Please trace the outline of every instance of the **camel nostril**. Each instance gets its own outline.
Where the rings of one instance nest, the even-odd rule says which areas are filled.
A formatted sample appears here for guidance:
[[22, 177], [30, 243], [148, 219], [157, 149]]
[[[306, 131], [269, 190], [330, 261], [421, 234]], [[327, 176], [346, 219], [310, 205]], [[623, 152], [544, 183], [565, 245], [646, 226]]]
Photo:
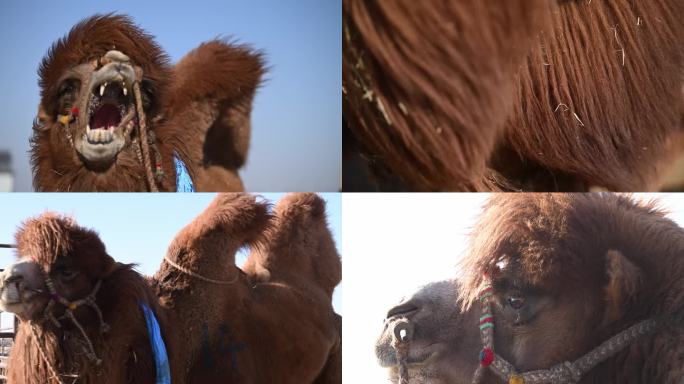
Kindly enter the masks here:
[[407, 302], [394, 307], [387, 312], [386, 318], [389, 319], [395, 317], [406, 317], [418, 311], [420, 308], [411, 302]]
[[405, 342], [410, 341], [413, 337], [413, 333], [414, 329], [412, 324], [407, 320], [400, 320], [394, 323], [393, 333], [396, 341]]

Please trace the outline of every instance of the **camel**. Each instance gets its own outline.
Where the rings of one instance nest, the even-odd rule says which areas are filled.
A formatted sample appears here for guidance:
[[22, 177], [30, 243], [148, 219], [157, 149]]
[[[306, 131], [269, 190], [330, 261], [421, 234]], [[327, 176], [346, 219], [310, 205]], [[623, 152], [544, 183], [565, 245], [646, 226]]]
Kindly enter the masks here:
[[472, 235], [468, 251], [462, 263], [463, 273], [459, 280], [431, 284], [389, 311], [376, 351], [381, 364], [389, 368], [393, 382], [404, 383], [652, 383], [680, 384], [684, 378], [684, 279], [684, 230], [668, 218], [655, 202], [639, 202], [630, 197], [611, 194], [500, 194], [490, 199]]
[[628, 0], [541, 0], [430, 2], [344, 0], [343, 5], [343, 98], [345, 190], [454, 191], [638, 191], [657, 190], [671, 184], [672, 160], [683, 153], [682, 136], [684, 55], [682, 50], [684, 3], [677, 0], [632, 1]]
[[253, 98], [265, 71], [263, 54], [246, 45], [220, 39], [204, 42], [172, 66], [167, 55], [151, 36], [125, 15], [108, 14], [92, 16], [75, 25], [70, 32], [51, 46], [39, 66], [40, 103], [31, 138], [31, 158], [34, 188], [38, 191], [234, 191], [245, 190], [238, 171], [246, 163], [251, 132], [250, 119]]
[[[54, 213], [47, 213], [24, 222], [16, 236], [18, 262], [7, 268], [0, 278], [0, 309], [15, 313], [20, 321], [7, 369], [8, 383], [147, 383], [341, 383], [341, 318], [332, 308], [332, 291], [341, 279], [341, 263], [326, 222], [324, 201], [315, 194], [291, 194], [282, 199], [270, 213], [268, 203], [246, 194], [221, 194], [173, 240], [158, 272], [152, 277], [143, 277], [129, 265], [117, 263], [108, 253], [95, 231], [78, 226], [74, 219]], [[235, 254], [242, 246], [250, 246], [252, 251], [244, 268], [235, 267]]]

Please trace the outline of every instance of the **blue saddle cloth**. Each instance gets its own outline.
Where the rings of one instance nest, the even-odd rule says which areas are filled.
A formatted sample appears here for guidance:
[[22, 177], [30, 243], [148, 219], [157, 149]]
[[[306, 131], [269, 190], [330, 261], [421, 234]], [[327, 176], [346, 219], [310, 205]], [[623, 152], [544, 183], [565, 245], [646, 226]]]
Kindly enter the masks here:
[[176, 192], [195, 192], [194, 185], [186, 166], [175, 152], [173, 158], [176, 171], [176, 185], [177, 187]]
[[156, 370], [156, 379], [155, 384], [171, 384], [171, 378], [169, 362], [164, 342], [162, 338], [160, 328], [157, 320], [152, 310], [146, 304], [141, 302], [139, 305], [143, 312], [145, 319], [151, 345], [154, 357]]

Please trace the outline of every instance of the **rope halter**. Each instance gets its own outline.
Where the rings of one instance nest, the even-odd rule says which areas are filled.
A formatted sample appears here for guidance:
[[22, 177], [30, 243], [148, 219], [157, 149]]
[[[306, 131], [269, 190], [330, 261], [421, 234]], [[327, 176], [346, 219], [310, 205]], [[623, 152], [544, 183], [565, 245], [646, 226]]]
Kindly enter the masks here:
[[[96, 313], [99, 323], [99, 329], [102, 334], [107, 333], [110, 329], [109, 325], [103, 320], [103, 315], [96, 302], [96, 296], [102, 284], [102, 279], [98, 280], [90, 293], [83, 298], [73, 301], [69, 301], [57, 292], [51, 279], [46, 276], [45, 281], [50, 296], [50, 300], [47, 305], [44, 311], [45, 317], [58, 328], [62, 327], [60, 321], [67, 319], [73, 323], [79, 331], [85, 342], [87, 347], [86, 354], [89, 360], [99, 366], [103, 362], [96, 354], [93, 345], [84, 328], [75, 317], [74, 313], [80, 306], [86, 306], [92, 309]], [[51, 310], [57, 304], [62, 305], [65, 309], [64, 314], [58, 318], [54, 316]]]
[[[44, 279], [50, 299], [43, 312], [44, 316], [47, 320], [58, 328], [62, 328], [61, 320], [70, 320], [78, 330], [84, 341], [83, 351], [89, 361], [98, 367], [102, 365], [102, 359], [97, 356], [92, 342], [84, 328], [77, 319], [74, 313], [79, 307], [85, 306], [90, 308], [96, 313], [99, 323], [99, 330], [102, 334], [107, 333], [110, 329], [109, 325], [105, 323], [101, 311], [96, 302], [96, 296], [100, 289], [102, 284], [102, 279], [98, 280], [89, 294], [80, 299], [72, 301], [68, 300], [57, 291], [51, 278], [46, 274]], [[61, 384], [65, 384], [61, 377], [78, 378], [78, 375], [60, 374], [48, 357], [44, 347], [40, 339], [38, 330], [34, 323], [30, 320], [29, 328], [33, 337], [36, 341], [40, 355], [44, 362], [47, 366], [54, 380]], [[59, 317], [55, 317], [51, 310], [58, 304], [64, 307], [64, 314]]]
[[615, 355], [642, 336], [652, 332], [658, 327], [658, 322], [653, 319], [648, 319], [635, 324], [607, 340], [575, 361], [565, 361], [545, 370], [537, 370], [520, 373], [513, 365], [494, 352], [494, 331], [495, 327], [491, 301], [492, 301], [493, 290], [490, 280], [485, 275], [485, 281], [479, 296], [482, 309], [482, 314], [479, 320], [479, 326], [483, 347], [479, 355], [479, 364], [473, 377], [472, 384], [480, 383], [487, 368], [491, 369], [497, 376], [511, 384], [542, 384], [546, 383], [561, 384], [567, 384], [578, 383], [584, 375], [600, 363]]

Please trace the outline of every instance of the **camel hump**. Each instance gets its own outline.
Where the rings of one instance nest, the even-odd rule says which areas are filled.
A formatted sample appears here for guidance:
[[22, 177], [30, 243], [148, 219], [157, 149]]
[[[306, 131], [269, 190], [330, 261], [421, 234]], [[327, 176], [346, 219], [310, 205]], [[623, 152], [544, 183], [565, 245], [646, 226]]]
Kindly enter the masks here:
[[325, 201], [319, 196], [313, 193], [293, 193], [282, 198], [274, 208], [270, 228], [266, 231], [262, 243], [254, 249], [245, 267], [247, 273], [256, 273], [262, 280], [267, 279], [272, 281], [281, 280], [294, 284], [298, 282], [311, 288], [311, 282], [321, 288], [331, 297], [334, 289], [341, 279], [341, 261], [327, 222]]
[[[207, 208], [177, 234], [169, 247], [166, 257], [175, 263], [191, 270], [198, 274], [211, 277], [216, 280], [227, 280], [235, 275], [235, 253], [241, 248], [259, 243], [260, 238], [270, 223], [269, 204], [252, 195], [237, 193], [226, 193], [217, 195]], [[158, 280], [178, 272], [163, 262], [162, 267], [157, 275]]]
[[254, 244], [269, 225], [270, 216], [268, 202], [259, 201], [256, 196], [240, 193], [219, 193], [204, 211], [189, 224], [176, 236], [176, 240], [180, 240], [192, 242], [203, 242], [212, 237], [230, 238], [231, 243], [240, 243], [240, 246]]

